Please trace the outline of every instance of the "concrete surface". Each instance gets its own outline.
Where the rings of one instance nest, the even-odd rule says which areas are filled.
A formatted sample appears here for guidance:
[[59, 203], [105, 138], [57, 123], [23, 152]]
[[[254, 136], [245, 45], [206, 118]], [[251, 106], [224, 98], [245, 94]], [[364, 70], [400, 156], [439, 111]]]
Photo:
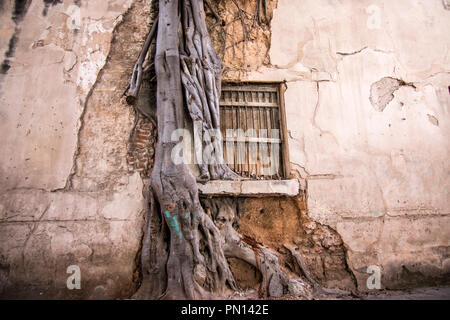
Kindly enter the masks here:
[[297, 196], [299, 193], [299, 183], [297, 179], [291, 179], [289, 180], [252, 180], [232, 181], [218, 180], [210, 181], [204, 184], [198, 183], [199, 191], [204, 195], [228, 195], [248, 197], [273, 195], [284, 196]]

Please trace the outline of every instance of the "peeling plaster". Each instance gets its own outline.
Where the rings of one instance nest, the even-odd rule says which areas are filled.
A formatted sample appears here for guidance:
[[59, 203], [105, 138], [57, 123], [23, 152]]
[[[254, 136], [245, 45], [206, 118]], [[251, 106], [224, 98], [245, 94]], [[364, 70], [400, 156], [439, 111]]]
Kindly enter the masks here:
[[410, 86], [415, 89], [414, 84], [406, 83], [402, 80], [397, 79], [389, 77], [384, 77], [371, 85], [370, 94], [370, 101], [376, 111], [382, 112], [390, 102], [395, 98], [393, 93], [397, 90], [402, 86]]

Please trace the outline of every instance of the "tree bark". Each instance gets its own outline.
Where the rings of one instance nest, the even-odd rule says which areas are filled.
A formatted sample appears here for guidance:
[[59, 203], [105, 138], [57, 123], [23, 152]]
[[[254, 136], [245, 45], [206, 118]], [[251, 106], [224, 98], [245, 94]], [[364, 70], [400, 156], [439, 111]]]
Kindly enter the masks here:
[[[202, 32], [206, 30], [202, 3], [197, 0], [160, 0], [159, 5], [159, 16], [155, 64], [157, 79], [157, 113], [158, 139], [155, 151], [154, 165], [150, 179], [150, 193], [149, 200], [153, 204], [148, 221], [146, 236], [158, 246], [164, 247], [164, 240], [168, 241], [167, 250], [167, 261], [164, 254], [160, 255], [162, 261], [165, 261], [165, 271], [161, 267], [162, 262], [151, 259], [143, 252], [143, 279], [145, 284], [141, 287], [141, 291], [151, 288], [153, 297], [171, 299], [189, 299], [208, 298], [210, 293], [219, 294], [228, 286], [235, 290], [234, 280], [223, 252], [220, 233], [208, 215], [205, 214], [200, 204], [196, 179], [185, 163], [175, 164], [171, 157], [176, 142], [171, 140], [171, 135], [177, 129], [185, 127], [185, 108], [182, 82], [196, 85], [195, 90], [185, 90], [187, 99], [196, 93], [204, 102], [200, 105], [194, 105], [190, 99], [186, 102], [191, 115], [195, 112], [203, 121], [203, 128], [218, 128], [218, 89], [217, 85], [220, 81], [220, 64], [214, 55], [209, 37]], [[229, 169], [223, 163], [209, 166], [214, 178], [223, 178]], [[194, 280], [195, 270], [205, 270], [205, 281], [202, 286]], [[161, 226], [153, 232], [150, 224], [165, 222], [168, 232]], [[180, 71], [181, 63], [187, 68], [187, 63], [192, 68]], [[153, 246], [153, 253], [165, 250]], [[151, 245], [146, 244], [142, 251], [149, 250]], [[181, 15], [185, 18], [181, 26]], [[200, 249], [202, 242], [206, 248]]]
[[155, 21], [145, 41], [144, 46], [134, 67], [133, 71], [128, 88], [126, 94], [126, 100], [128, 104], [134, 104], [138, 96], [142, 81], [143, 75], [143, 64], [147, 55], [152, 41], [155, 35], [157, 28], [158, 21]]
[[[225, 256], [241, 258], [261, 270], [263, 278], [261, 289], [261, 295], [281, 296], [286, 285], [286, 277], [278, 265], [277, 255], [268, 249], [238, 234], [229, 223], [219, 229], [213, 219], [213, 215], [217, 218], [217, 209], [205, 212], [200, 202], [196, 178], [186, 163], [175, 163], [172, 158], [172, 150], [179, 141], [171, 141], [172, 134], [176, 129], [185, 128], [186, 119], [200, 122], [203, 135], [203, 146], [211, 148], [216, 155], [212, 163], [203, 162], [199, 164], [200, 182], [212, 179], [240, 179], [222, 160], [222, 140], [208, 134], [211, 129], [220, 131], [219, 102], [221, 83], [221, 62], [214, 50], [206, 26], [203, 0], [159, 0], [159, 17], [152, 30], [157, 30], [156, 49], [154, 60], [157, 83], [157, 108], [156, 115], [158, 135], [153, 169], [149, 180], [146, 184], [146, 194], [149, 205], [141, 255], [142, 283], [134, 298], [169, 299], [200, 299], [220, 297], [227, 288], [233, 290], [237, 289], [233, 276]], [[142, 77], [142, 65], [152, 38], [150, 32], [132, 76], [129, 93], [131, 103], [137, 95]], [[223, 211], [230, 208], [224, 203]]]

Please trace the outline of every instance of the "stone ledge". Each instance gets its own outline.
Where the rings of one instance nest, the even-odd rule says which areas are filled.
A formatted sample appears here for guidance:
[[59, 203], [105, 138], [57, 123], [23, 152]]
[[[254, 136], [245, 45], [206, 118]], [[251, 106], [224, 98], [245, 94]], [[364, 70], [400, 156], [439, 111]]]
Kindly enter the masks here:
[[235, 196], [245, 196], [249, 197], [268, 196], [295, 196], [299, 194], [299, 182], [295, 179], [291, 179], [289, 180], [247, 180], [237, 181], [217, 180], [213, 180], [203, 184], [198, 183], [199, 190], [201, 195], [212, 196], [230, 195]]

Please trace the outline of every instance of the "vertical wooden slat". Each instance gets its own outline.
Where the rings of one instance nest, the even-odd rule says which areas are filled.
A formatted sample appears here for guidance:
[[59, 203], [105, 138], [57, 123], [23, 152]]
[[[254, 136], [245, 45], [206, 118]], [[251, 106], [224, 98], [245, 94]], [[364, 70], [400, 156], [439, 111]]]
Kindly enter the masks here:
[[[232, 115], [232, 122], [233, 136], [235, 139], [236, 135], [236, 130], [235, 132], [236, 124], [236, 120], [235, 107], [231, 107]], [[233, 151], [234, 157], [234, 164], [233, 166], [236, 173], [239, 173], [237, 162], [237, 152], [236, 143], [233, 142], [233, 146], [234, 152]]]
[[[219, 108], [219, 112], [221, 120], [220, 123], [220, 131], [222, 136], [224, 136], [224, 127], [225, 129], [224, 119], [225, 109], [221, 108]], [[223, 158], [225, 161], [226, 157], [226, 151], [222, 143], [222, 150]]]
[[[222, 121], [224, 124], [224, 129], [222, 132], [223, 137], [224, 139], [226, 138], [226, 131], [228, 127], [229, 129], [229, 121], [228, 117], [229, 111], [228, 113], [229, 108], [228, 107], [224, 107], [220, 109], [223, 109], [224, 111], [224, 116]], [[228, 160], [228, 156], [229, 152], [227, 146], [225, 139], [224, 141], [223, 145], [224, 153], [224, 159], [227, 165], [231, 168], [233, 168], [232, 167]], [[222, 101], [226, 101], [226, 97], [228, 93], [227, 91], [222, 91]]]
[[[249, 176], [252, 178], [256, 178], [255, 162], [256, 148], [256, 143], [249, 143]], [[249, 120], [250, 125], [248, 126], [251, 130], [252, 128], [251, 135], [253, 137], [255, 137], [255, 132], [254, 117], [253, 113], [254, 109], [255, 108], [251, 107], [248, 114]], [[253, 102], [251, 92], [249, 92], [248, 95], [248, 101]]]
[[[260, 144], [258, 147], [258, 159], [257, 170], [257, 174], [260, 178], [262, 175], [262, 171], [261, 169], [263, 165], [263, 161], [261, 157], [262, 151], [262, 147]], [[261, 130], [263, 129], [262, 114], [261, 109], [262, 108], [258, 107], [258, 124], [259, 130], [258, 135], [261, 136]], [[255, 93], [255, 99], [258, 103], [259, 101], [259, 97], [258, 93]]]
[[[253, 156], [254, 157], [253, 172], [255, 178], [259, 177], [258, 176], [258, 156], [257, 158], [258, 152], [258, 144], [255, 143], [254, 146], [254, 152], [255, 152]], [[257, 137], [258, 135], [259, 126], [258, 125], [257, 110], [256, 108], [252, 108], [253, 125], [254, 131], [254, 136]], [[251, 92], [252, 101], [254, 101], [253, 99], [253, 95]]]
[[[235, 125], [234, 108], [232, 107], [230, 107], [230, 118], [231, 122], [230, 123], [230, 127], [233, 131], [234, 132]], [[235, 144], [234, 141], [232, 145], [233, 153], [233, 170], [236, 171], [236, 151]], [[232, 92], [230, 92], [229, 95], [229, 100], [232, 101]], [[233, 136], [234, 138], [234, 134], [233, 132]]]
[[[276, 109], [275, 108], [271, 108], [271, 116], [272, 121], [271, 126], [272, 124], [272, 129], [278, 129], [279, 127], [279, 122], [276, 121], [275, 113]], [[277, 94], [276, 92], [271, 92], [270, 94], [271, 100], [272, 102], [276, 102], [278, 105]], [[272, 177], [275, 179], [279, 179], [280, 178], [279, 169], [280, 171], [279, 166], [276, 171], [274, 173]], [[273, 157], [277, 157], [279, 153], [281, 146], [278, 146], [278, 154], [275, 154], [275, 150], [272, 150], [273, 154], [272, 152]], [[281, 134], [280, 132], [278, 138], [282, 139], [281, 138]], [[275, 165], [275, 163], [272, 163], [272, 165]]]
[[280, 126], [282, 142], [281, 145], [282, 153], [281, 151], [282, 159], [282, 164], [284, 172], [284, 178], [290, 178], [290, 164], [288, 144], [288, 137], [286, 123], [286, 119], [285, 102], [284, 98], [285, 90], [285, 83], [281, 83], [279, 87], [279, 92], [278, 96], [280, 115]]
[[[228, 115], [228, 121], [227, 128], [232, 129], [233, 127], [233, 116], [232, 107], [227, 107]], [[231, 161], [231, 165], [230, 167], [233, 171], [235, 170], [234, 155], [234, 145], [235, 144], [231, 145], [232, 149], [232, 150], [228, 151], [233, 153], [229, 156], [229, 157]], [[230, 138], [229, 135], [228, 138]], [[230, 144], [228, 145], [230, 146]]]
[[[246, 130], [247, 131], [249, 130], [251, 126], [249, 124], [250, 117], [249, 112], [250, 107], [247, 106], [247, 102], [250, 102], [248, 92], [244, 92], [244, 100], [246, 104], [245, 108]], [[250, 177], [251, 177], [251, 171], [250, 162], [251, 154], [250, 156], [251, 148], [249, 143], [246, 143], [246, 147], [247, 155], [246, 153], [247, 165], [247, 176]]]
[[[268, 138], [270, 138], [272, 137], [272, 133], [270, 119], [270, 108], [264, 108], [265, 110], [266, 120], [267, 130], [267, 134]], [[271, 162], [272, 148], [272, 144], [268, 143], [268, 155], [267, 155], [269, 159], [269, 167], [273, 165], [272, 160]], [[263, 93], [264, 98], [266, 94], [267, 93]], [[271, 174], [268, 174], [269, 177], [271, 177]], [[267, 102], [266, 100], [265, 102]]]
[[[245, 91], [243, 92], [242, 93], [242, 108], [241, 108], [244, 113], [243, 120], [244, 120], [244, 124], [242, 128], [243, 128], [244, 132], [247, 132], [247, 104], [246, 106], [247, 99], [247, 95]], [[249, 172], [248, 159], [249, 158], [248, 151], [248, 143], [244, 143], [244, 153], [245, 151], [244, 158], [244, 168], [245, 176], [249, 176]]]
[[[241, 150], [239, 142], [236, 142], [237, 164], [237, 173], [240, 174], [241, 174], [241, 162], [242, 164], [241, 158], [241, 154], [240, 150]], [[236, 113], [236, 125], [234, 128], [234, 129], [238, 129], [240, 126], [240, 109], [239, 107], [235, 107]], [[236, 92], [236, 101], [238, 101], [239, 96], [239, 92]], [[240, 137], [238, 135], [238, 132], [236, 132], [236, 137]]]
[[[226, 137], [226, 130], [228, 127], [228, 108], [223, 108], [223, 113], [222, 122], [223, 124], [222, 137], [224, 140]], [[225, 143], [224, 142], [223, 147], [223, 154], [225, 162], [228, 164], [228, 149]], [[223, 141], [225, 142], [225, 140]]]

